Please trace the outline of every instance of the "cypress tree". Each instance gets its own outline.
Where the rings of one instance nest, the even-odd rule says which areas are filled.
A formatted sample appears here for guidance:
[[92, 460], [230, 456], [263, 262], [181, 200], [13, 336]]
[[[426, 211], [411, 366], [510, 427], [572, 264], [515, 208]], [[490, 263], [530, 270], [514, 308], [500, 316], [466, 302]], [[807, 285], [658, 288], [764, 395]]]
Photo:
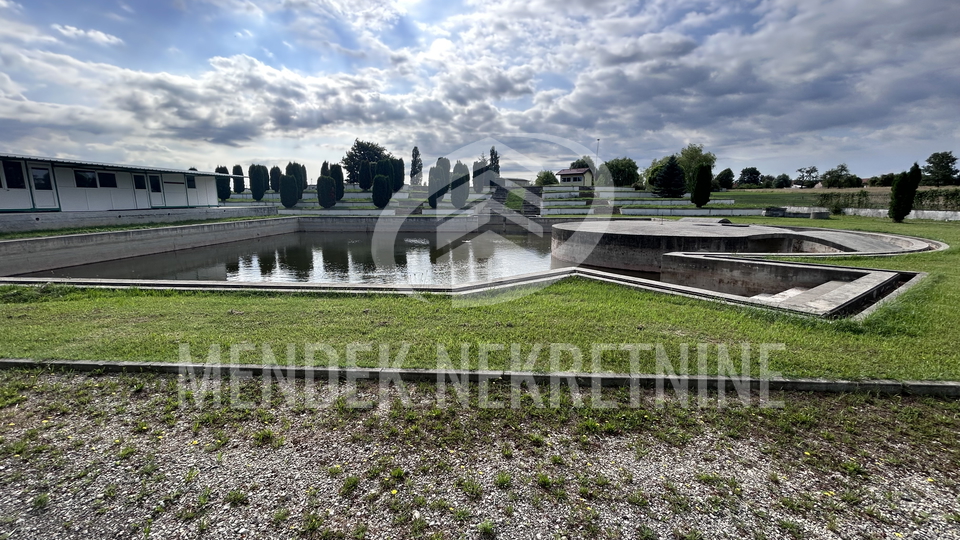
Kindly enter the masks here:
[[[216, 176], [215, 179], [218, 198], [223, 202], [229, 199], [231, 191], [230, 188], [230, 180], [229, 176]], [[216, 166], [215, 172], [223, 174], [230, 174], [226, 166]]]
[[268, 186], [269, 181], [268, 174], [266, 167], [262, 165], [251, 165], [248, 170], [248, 175], [250, 178], [250, 187], [253, 199], [256, 201], [261, 201]]
[[371, 189], [373, 182], [373, 178], [370, 163], [365, 161], [360, 164], [358, 184], [362, 191], [367, 191]]
[[335, 179], [329, 176], [321, 176], [318, 180], [317, 184], [318, 200], [321, 207], [326, 208], [331, 208], [336, 204], [337, 198], [337, 192]]
[[278, 193], [280, 189], [280, 181], [282, 174], [282, 172], [279, 166], [274, 166], [270, 169], [269, 176], [270, 190], [276, 193]]
[[243, 175], [243, 169], [241, 165], [234, 165], [232, 170], [233, 178], [233, 191], [238, 194], [243, 193], [245, 189], [245, 185]]
[[325, 161], [322, 163], [320, 176], [322, 177], [326, 176], [330, 176], [330, 172], [329, 163]]
[[382, 175], [387, 177], [390, 182], [391, 189], [392, 191], [393, 182], [392, 180], [395, 173], [395, 170], [392, 162], [390, 158], [386, 158], [381, 160], [377, 163], [376, 175]]
[[428, 204], [433, 209], [437, 209], [438, 199], [442, 198], [442, 193], [439, 193], [440, 188], [437, 171], [436, 167], [431, 167], [428, 171]]
[[301, 198], [303, 191], [307, 190], [308, 184], [308, 176], [306, 166], [302, 164], [298, 164], [300, 169], [301, 191]]
[[343, 199], [345, 187], [344, 182], [344, 177], [342, 168], [340, 164], [335, 164], [330, 167], [330, 176], [335, 180], [336, 194], [336, 201]]
[[282, 205], [287, 208], [291, 208], [296, 205], [299, 199], [299, 187], [298, 180], [294, 177], [290, 175], [282, 175], [280, 179], [280, 195]]
[[393, 191], [396, 192], [400, 191], [403, 187], [404, 183], [404, 162], [402, 158], [399, 158], [394, 161], [394, 166], [395, 172], [394, 176]]
[[912, 210], [917, 189], [922, 179], [922, 173], [918, 164], [914, 163], [909, 172], [905, 172], [900, 174], [894, 179], [891, 191], [891, 197], [888, 215], [894, 222], [901, 223]]
[[374, 205], [379, 209], [383, 209], [388, 205], [392, 195], [392, 183], [390, 177], [380, 174], [378, 174], [373, 181], [373, 191], [372, 196]]
[[470, 172], [468, 167], [458, 160], [455, 165], [453, 171], [453, 180], [451, 186], [451, 202], [455, 208], [460, 209], [465, 208], [469, 193]]
[[496, 149], [492, 146], [490, 150], [489, 158], [490, 170], [498, 177], [500, 173], [500, 156]]
[[659, 197], [668, 198], [674, 198], [681, 197], [686, 189], [683, 169], [679, 164], [675, 156], [670, 156], [669, 160], [660, 170], [654, 180], [654, 191]]
[[701, 164], [697, 170], [694, 186], [691, 195], [691, 202], [697, 206], [697, 208], [701, 208], [710, 201], [710, 196], [712, 184], [712, 174], [711, 167], [707, 164]]

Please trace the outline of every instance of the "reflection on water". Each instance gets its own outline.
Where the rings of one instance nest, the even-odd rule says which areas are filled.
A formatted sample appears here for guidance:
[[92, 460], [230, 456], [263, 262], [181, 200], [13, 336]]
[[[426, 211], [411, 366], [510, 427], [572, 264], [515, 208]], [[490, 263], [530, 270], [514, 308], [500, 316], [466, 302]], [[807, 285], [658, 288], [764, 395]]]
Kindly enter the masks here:
[[448, 285], [488, 280], [550, 269], [567, 265], [550, 257], [550, 236], [541, 238], [533, 235], [503, 236], [487, 233], [466, 237], [457, 243], [440, 245], [434, 235], [423, 233], [397, 235], [393, 251], [393, 265], [375, 263], [371, 247], [371, 235], [366, 233], [296, 233], [147, 256], [104, 262], [24, 275], [30, 277], [62, 277], [85, 278], [205, 280], [255, 282], [287, 282]]

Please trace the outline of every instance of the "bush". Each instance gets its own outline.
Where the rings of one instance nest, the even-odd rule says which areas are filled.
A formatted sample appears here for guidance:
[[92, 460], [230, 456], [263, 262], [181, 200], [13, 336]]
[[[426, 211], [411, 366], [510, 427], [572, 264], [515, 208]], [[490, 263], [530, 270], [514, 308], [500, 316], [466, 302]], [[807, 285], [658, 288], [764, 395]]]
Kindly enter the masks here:
[[627, 187], [631, 186], [640, 180], [637, 163], [632, 159], [625, 157], [607, 161], [605, 164], [610, 174], [614, 187]]
[[552, 171], [543, 170], [538, 173], [536, 178], [535, 185], [540, 186], [556, 185], [560, 183]]
[[[216, 176], [216, 183], [217, 195], [221, 202], [229, 199], [231, 191], [230, 188], [230, 176]], [[230, 174], [226, 166], [217, 166], [215, 172], [223, 174]]]
[[404, 183], [404, 170], [405, 168], [403, 158], [395, 159], [393, 163], [394, 164], [393, 191], [396, 192], [400, 191], [403, 187]]
[[377, 208], [382, 209], [388, 205], [391, 199], [393, 191], [391, 178], [385, 175], [379, 174], [373, 179], [373, 203]]
[[269, 186], [269, 173], [267, 169], [264, 165], [251, 165], [248, 170], [248, 175], [250, 178], [250, 187], [253, 199], [260, 202]]
[[245, 185], [243, 175], [243, 169], [241, 165], [235, 165], [232, 170], [233, 178], [233, 192], [239, 194], [245, 192]]
[[333, 179], [335, 183], [336, 195], [336, 200], [339, 201], [343, 198], [345, 188], [343, 171], [340, 164], [335, 164], [330, 167], [330, 175]]
[[317, 184], [318, 200], [321, 207], [326, 208], [331, 208], [337, 203], [337, 189], [335, 180], [329, 176], [321, 176], [318, 180]]
[[373, 177], [371, 165], [369, 162], [362, 162], [359, 167], [358, 180], [358, 185], [362, 191], [366, 191], [370, 190], [373, 184]]
[[291, 208], [296, 205], [299, 200], [299, 187], [297, 179], [289, 175], [282, 175], [279, 182], [280, 186], [280, 197], [282, 205], [286, 208]]
[[932, 190], [921, 191], [916, 194], [914, 200], [914, 208], [924, 210], [955, 211], [960, 210], [960, 189], [930, 189]]
[[453, 170], [453, 181], [451, 187], [451, 202], [455, 208], [460, 209], [465, 207], [468, 199], [470, 184], [470, 172], [469, 167], [457, 160]]
[[710, 201], [710, 194], [713, 176], [709, 165], [701, 164], [697, 170], [695, 179], [693, 192], [691, 194], [691, 202], [697, 206], [697, 208], [701, 208]]
[[732, 189], [734, 184], [735, 176], [733, 172], [730, 168], [726, 168], [717, 175], [716, 180], [719, 185], [721, 189]]
[[275, 193], [280, 191], [280, 180], [282, 176], [282, 170], [277, 166], [275, 166], [270, 169], [269, 175], [269, 179], [270, 189]]
[[909, 172], [900, 174], [894, 181], [891, 192], [890, 206], [888, 211], [888, 215], [895, 223], [901, 223], [906, 216], [912, 211], [917, 189], [922, 179], [922, 174], [918, 164], [914, 163]]

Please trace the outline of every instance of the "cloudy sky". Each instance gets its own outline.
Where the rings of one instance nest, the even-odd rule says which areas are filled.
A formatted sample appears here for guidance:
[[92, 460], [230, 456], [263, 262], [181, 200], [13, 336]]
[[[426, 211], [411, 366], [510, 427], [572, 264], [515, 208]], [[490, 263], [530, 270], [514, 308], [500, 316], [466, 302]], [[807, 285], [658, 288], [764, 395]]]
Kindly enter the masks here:
[[822, 171], [844, 161], [861, 177], [903, 169], [937, 151], [960, 151], [960, 3], [955, 0], [658, 0], [625, 2], [614, 0], [87, 0], [0, 0], [0, 151], [116, 162], [210, 169], [219, 164], [303, 162], [314, 177], [322, 160], [338, 161], [355, 138], [377, 141], [408, 162], [412, 147], [417, 144], [428, 162], [443, 154], [471, 159], [496, 142], [506, 171], [528, 178], [540, 167], [559, 169], [586, 148], [606, 159], [628, 155], [642, 166], [689, 143], [700, 143], [719, 157], [718, 168], [756, 166], [765, 174], [793, 173], [801, 166], [816, 165]]

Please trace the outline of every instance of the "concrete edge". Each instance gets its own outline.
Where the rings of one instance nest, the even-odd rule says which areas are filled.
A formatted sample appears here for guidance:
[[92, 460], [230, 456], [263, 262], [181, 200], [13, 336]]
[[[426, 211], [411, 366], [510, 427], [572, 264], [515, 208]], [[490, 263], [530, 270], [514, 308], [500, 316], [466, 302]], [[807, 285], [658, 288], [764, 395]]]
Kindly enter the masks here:
[[285, 379], [334, 380], [361, 380], [376, 379], [380, 381], [429, 382], [460, 384], [490, 381], [507, 381], [521, 383], [597, 386], [610, 388], [637, 387], [694, 391], [701, 390], [718, 391], [767, 391], [833, 393], [870, 393], [888, 395], [913, 395], [952, 398], [960, 397], [960, 381], [942, 381], [848, 380], [733, 377], [710, 376], [563, 372], [518, 372], [491, 370], [484, 371], [448, 369], [362, 368], [287, 366], [283, 365], [138, 362], [79, 361], [60, 360], [0, 359], [0, 369], [41, 369], [49, 372], [188, 374], [192, 377], [198, 376]]

